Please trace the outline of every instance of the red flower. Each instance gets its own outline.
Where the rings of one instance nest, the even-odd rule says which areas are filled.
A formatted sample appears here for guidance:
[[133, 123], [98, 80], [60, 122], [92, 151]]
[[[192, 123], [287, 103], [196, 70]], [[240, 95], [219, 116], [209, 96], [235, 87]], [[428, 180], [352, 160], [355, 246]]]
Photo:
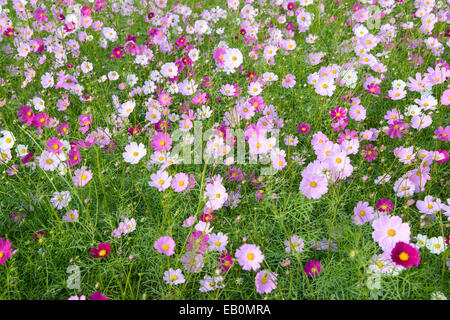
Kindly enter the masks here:
[[98, 244], [98, 248], [91, 248], [91, 252], [90, 257], [95, 258], [103, 258], [109, 255], [109, 254], [111, 250], [110, 245], [107, 241], [106, 243], [100, 243]]
[[420, 262], [419, 251], [418, 249], [414, 247], [407, 243], [399, 241], [391, 251], [391, 258], [394, 263], [402, 266], [406, 268], [413, 266], [418, 266]]

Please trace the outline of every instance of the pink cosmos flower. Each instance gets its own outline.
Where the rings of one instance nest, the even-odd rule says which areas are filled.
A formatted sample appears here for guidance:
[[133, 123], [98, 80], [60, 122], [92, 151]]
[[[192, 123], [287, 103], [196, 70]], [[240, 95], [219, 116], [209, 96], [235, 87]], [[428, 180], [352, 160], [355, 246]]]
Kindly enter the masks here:
[[174, 241], [171, 237], [167, 236], [163, 237], [160, 237], [154, 244], [154, 248], [160, 253], [169, 256], [173, 255], [175, 252], [175, 247], [176, 245]]
[[305, 263], [305, 267], [304, 270], [307, 276], [316, 276], [322, 271], [320, 261], [310, 260], [310, 262]]
[[218, 262], [220, 263], [220, 270], [223, 272], [225, 272], [229, 270], [233, 264], [234, 263], [232, 257], [229, 253], [225, 252], [221, 254], [220, 258], [218, 258]]
[[62, 147], [63, 149], [63, 145], [62, 143], [58, 138], [54, 137], [52, 138], [47, 140], [47, 144], [46, 144], [48, 153], [49, 152], [52, 152], [57, 154], [61, 154], [63, 152]]
[[269, 293], [276, 288], [277, 273], [271, 272], [267, 270], [261, 270], [256, 274], [255, 279], [256, 291], [261, 294], [265, 294]]
[[370, 162], [376, 159], [378, 152], [376, 151], [376, 147], [375, 147], [371, 144], [368, 145], [370, 146], [363, 146], [362, 149], [363, 149], [362, 153], [365, 158], [368, 162]]
[[79, 123], [80, 127], [79, 129], [83, 134], [87, 132], [89, 129], [89, 127], [92, 122], [92, 114], [88, 114], [90, 115], [80, 115], [79, 118]]
[[395, 264], [403, 266], [404, 268], [408, 268], [412, 266], [418, 266], [420, 262], [421, 258], [419, 256], [420, 250], [415, 247], [405, 242], [399, 241], [395, 245], [391, 252], [391, 259]]
[[305, 123], [304, 123], [297, 125], [297, 132], [301, 133], [302, 134], [306, 134], [310, 131], [310, 127], [309, 124]]
[[401, 218], [397, 216], [382, 216], [372, 222], [372, 226], [374, 230], [372, 234], [373, 239], [377, 242], [384, 251], [390, 251], [394, 247], [396, 242], [401, 241], [410, 242], [410, 229], [409, 224], [403, 222]]
[[38, 113], [34, 115], [32, 122], [35, 128], [41, 128], [47, 125], [49, 121], [49, 115], [44, 112], [40, 113]]
[[151, 145], [155, 150], [156, 151], [168, 151], [171, 149], [172, 141], [171, 136], [167, 133], [159, 132], [153, 136], [152, 139]]
[[33, 122], [34, 117], [34, 113], [32, 109], [29, 107], [22, 105], [18, 107], [21, 109], [16, 113], [20, 116], [19, 121], [23, 122], [28, 126], [32, 124]]
[[0, 265], [4, 265], [7, 259], [9, 259], [11, 256], [12, 249], [12, 245], [10, 241], [6, 239], [2, 238], [0, 238]]
[[185, 191], [189, 184], [189, 176], [185, 173], [177, 173], [172, 180], [172, 181], [171, 185], [175, 192], [180, 192]]
[[440, 101], [442, 105], [450, 105], [450, 88], [446, 90], [442, 93], [442, 95]]
[[393, 124], [392, 123], [386, 133], [391, 139], [397, 138], [395, 137], [401, 138], [403, 133], [408, 133], [408, 127], [409, 127], [408, 123], [406, 123], [402, 121], [397, 121], [396, 119]]
[[226, 49], [222, 48], [219, 48], [214, 52], [213, 57], [216, 63], [219, 67], [223, 67], [225, 64], [224, 57], [226, 53]]
[[59, 159], [55, 153], [51, 153], [47, 151], [44, 151], [38, 158], [39, 163], [39, 167], [46, 171], [54, 171], [58, 166], [60, 162], [60, 160]]
[[307, 173], [303, 178], [300, 184], [300, 188], [299, 188], [303, 195], [309, 199], [318, 199], [328, 191], [328, 182], [326, 178], [321, 176], [314, 175]]
[[377, 201], [376, 206], [378, 211], [383, 212], [391, 212], [394, 207], [391, 200], [389, 199], [382, 198], [382, 199]]
[[110, 245], [107, 241], [106, 243], [99, 243], [97, 246], [97, 248], [91, 248], [91, 252], [90, 257], [93, 258], [103, 258], [109, 255], [109, 254], [111, 250]]
[[345, 108], [341, 107], [336, 107], [330, 111], [330, 117], [335, 121], [339, 121], [345, 119], [347, 114], [347, 110]]
[[48, 21], [48, 17], [46, 16], [47, 12], [46, 10], [39, 8], [37, 8], [34, 13], [33, 16], [37, 21], [41, 23], [47, 21]]
[[107, 3], [103, 0], [97, 0], [94, 4], [94, 10], [97, 12], [99, 12], [104, 9], [104, 8], [106, 4]]
[[291, 74], [287, 74], [283, 80], [282, 81], [282, 86], [285, 88], [292, 88], [296, 83], [296, 78], [295, 76]]
[[185, 282], [185, 278], [183, 274], [182, 273], [181, 269], [173, 270], [175, 269], [170, 268], [169, 270], [164, 272], [164, 275], [163, 280], [165, 280], [167, 284], [172, 285], [176, 285], [181, 284]]
[[243, 244], [240, 248], [235, 251], [235, 256], [239, 264], [242, 266], [243, 270], [249, 271], [252, 270], [258, 270], [260, 267], [260, 265], [264, 259], [264, 256], [260, 250], [259, 246], [252, 244]]
[[184, 219], [182, 226], [186, 228], [190, 227], [194, 224], [195, 220], [195, 217], [193, 216], [189, 216], [185, 221]]
[[63, 136], [67, 135], [69, 132], [69, 125], [65, 123], [60, 123], [62, 124], [58, 125], [57, 130], [58, 133]]
[[92, 12], [91, 8], [87, 5], [84, 5], [81, 9], [81, 14], [83, 17], [87, 16], [91, 16]]
[[93, 300], [110, 300], [109, 298], [105, 296], [99, 291], [96, 292], [91, 295], [90, 294], [90, 299]]
[[446, 126], [444, 129], [442, 126], [439, 126], [434, 132], [434, 133], [438, 139], [444, 142], [446, 142], [450, 141], [450, 126]]
[[380, 88], [379, 84], [374, 84], [372, 83], [368, 85], [366, 90], [367, 92], [372, 94], [375, 95], [379, 93], [380, 93]]
[[75, 186], [79, 186], [81, 187], [85, 185], [91, 180], [93, 175], [91, 170], [87, 170], [89, 169], [85, 166], [83, 166], [80, 168], [75, 170], [74, 172], [73, 181]]
[[159, 171], [151, 175], [151, 181], [148, 182], [149, 186], [151, 186], [156, 187], [159, 191], [163, 191], [170, 187], [171, 182], [172, 178], [166, 171]]
[[354, 211], [353, 222], [358, 225], [361, 225], [372, 220], [374, 216], [373, 214], [374, 210], [369, 204], [368, 202], [364, 202], [360, 201], [354, 209]]

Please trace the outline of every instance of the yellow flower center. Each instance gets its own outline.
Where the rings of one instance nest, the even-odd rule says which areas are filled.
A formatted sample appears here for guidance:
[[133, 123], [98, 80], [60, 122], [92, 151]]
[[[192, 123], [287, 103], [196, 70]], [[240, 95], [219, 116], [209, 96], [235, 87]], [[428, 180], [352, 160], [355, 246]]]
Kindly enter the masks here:
[[102, 250], [99, 252], [99, 256], [105, 256], [106, 254], [106, 250]]
[[388, 235], [392, 237], [395, 236], [396, 233], [395, 230], [391, 229], [389, 229], [387, 233], [388, 233]]
[[254, 254], [252, 253], [248, 253], [247, 255], [247, 259], [250, 260], [250, 261], [254, 259]]
[[169, 249], [169, 245], [167, 244], [166, 244], [162, 246], [162, 249], [166, 251]]
[[311, 182], [310, 183], [310, 187], [315, 188], [317, 185], [317, 183], [313, 181]]
[[400, 260], [403, 261], [407, 261], [409, 259], [409, 255], [405, 252], [402, 252], [399, 256]]

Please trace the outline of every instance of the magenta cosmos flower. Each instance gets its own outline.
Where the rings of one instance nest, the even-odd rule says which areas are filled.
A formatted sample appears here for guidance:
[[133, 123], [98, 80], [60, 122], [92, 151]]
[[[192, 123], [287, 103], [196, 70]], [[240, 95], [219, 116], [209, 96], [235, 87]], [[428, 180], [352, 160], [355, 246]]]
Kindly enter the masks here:
[[91, 295], [90, 294], [90, 299], [93, 300], [110, 300], [109, 298], [105, 296], [99, 291], [96, 292]]
[[110, 245], [107, 241], [106, 243], [99, 243], [97, 247], [98, 248], [91, 248], [91, 252], [90, 257], [95, 258], [103, 258], [109, 255], [109, 254], [111, 250]]
[[399, 241], [391, 251], [391, 258], [394, 263], [402, 266], [406, 268], [413, 266], [418, 266], [420, 262], [420, 258], [419, 255], [420, 251], [413, 246], [405, 242]]
[[47, 144], [46, 144], [48, 153], [49, 152], [52, 152], [58, 154], [62, 153], [63, 152], [62, 147], [63, 149], [63, 145], [62, 143], [57, 137], [53, 137], [53, 138], [47, 140]]
[[169, 134], [167, 133], [160, 132], [156, 134], [152, 137], [151, 147], [152, 146], [153, 147], [155, 151], [169, 151], [171, 148], [172, 140]]
[[160, 253], [169, 256], [173, 255], [175, 252], [174, 250], [176, 245], [174, 241], [171, 237], [167, 236], [163, 237], [160, 237], [154, 244], [154, 248]]
[[393, 124], [391, 124], [389, 128], [386, 132], [386, 133], [391, 139], [398, 138], [402, 138], [402, 134], [404, 134], [408, 133], [409, 124], [402, 121], [395, 120]]
[[395, 246], [396, 242], [401, 241], [409, 242], [410, 238], [410, 227], [407, 223], [403, 223], [402, 219], [397, 216], [382, 216], [372, 222], [372, 226], [374, 230], [372, 234], [373, 239], [377, 242], [384, 251], [389, 251]]
[[2, 238], [0, 238], [0, 265], [4, 265], [6, 261], [6, 260], [10, 258], [12, 249], [12, 245], [10, 241], [6, 239]]
[[391, 212], [394, 207], [390, 199], [388, 199], [382, 198], [382, 199], [377, 201], [376, 206], [378, 211], [385, 212]]
[[345, 108], [341, 107], [337, 107], [331, 110], [330, 111], [330, 117], [335, 121], [339, 121], [345, 119], [347, 114], [347, 110]]
[[438, 139], [445, 142], [448, 141], [450, 141], [450, 126], [446, 126], [444, 129], [442, 126], [439, 126], [434, 132]]
[[273, 272], [269, 272], [268, 270], [262, 270], [257, 273], [255, 279], [256, 291], [261, 294], [265, 294], [269, 293], [276, 288], [276, 286], [277, 274]]
[[320, 263], [320, 261], [310, 260], [310, 262], [305, 263], [305, 267], [304, 270], [307, 276], [316, 276], [322, 271]]
[[301, 133], [302, 134], [306, 134], [310, 131], [310, 127], [309, 124], [305, 123], [304, 123], [297, 125], [297, 132]]
[[20, 110], [16, 113], [20, 116], [19, 120], [20, 122], [24, 122], [27, 126], [31, 125], [33, 122], [34, 117], [34, 113], [32, 109], [30, 107], [22, 105], [19, 106]]
[[239, 264], [242, 266], [243, 270], [249, 271], [252, 270], [258, 270], [260, 267], [260, 265], [264, 259], [264, 256], [260, 250], [260, 247], [254, 244], [245, 244], [235, 251], [235, 256]]
[[217, 260], [220, 264], [220, 270], [223, 272], [225, 272], [229, 270], [234, 262], [232, 256], [227, 252], [225, 252], [221, 254], [220, 258], [217, 259]]

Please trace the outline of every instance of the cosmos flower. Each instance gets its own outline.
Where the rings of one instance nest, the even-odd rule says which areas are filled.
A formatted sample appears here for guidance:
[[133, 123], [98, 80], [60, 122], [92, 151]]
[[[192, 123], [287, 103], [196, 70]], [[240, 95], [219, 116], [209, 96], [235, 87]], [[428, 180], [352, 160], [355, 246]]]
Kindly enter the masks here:
[[91, 251], [90, 257], [93, 258], [103, 258], [108, 256], [111, 250], [110, 245], [107, 241], [106, 243], [99, 243], [97, 246], [97, 248], [91, 248], [90, 253]]
[[265, 294], [269, 293], [275, 289], [277, 285], [276, 283], [277, 279], [277, 274], [273, 272], [271, 272], [267, 270], [261, 270], [256, 274], [255, 279], [256, 291], [261, 294]]
[[0, 238], [0, 265], [4, 265], [7, 259], [9, 259], [11, 256], [12, 249], [12, 245], [10, 241], [6, 239], [2, 238]]
[[305, 267], [304, 270], [306, 274], [308, 277], [313, 276], [317, 276], [322, 270], [321, 266], [320, 261], [316, 261], [312, 259], [308, 262], [305, 263]]
[[395, 245], [391, 252], [391, 259], [395, 264], [403, 266], [404, 268], [408, 268], [412, 266], [418, 266], [421, 260], [419, 256], [419, 250], [413, 246], [405, 242], [399, 241]]
[[182, 273], [181, 269], [173, 270], [175, 269], [170, 268], [169, 270], [164, 272], [164, 275], [163, 280], [167, 282], [166, 283], [172, 286], [172, 285], [176, 285], [181, 284], [185, 282], [185, 278], [183, 274]]
[[160, 253], [169, 256], [173, 255], [175, 252], [175, 244], [174, 240], [170, 237], [168, 236], [164, 236], [166, 237], [160, 237], [154, 244], [154, 248]]
[[247, 271], [253, 270], [257, 271], [260, 267], [260, 265], [264, 259], [264, 256], [260, 250], [259, 246], [252, 244], [243, 244], [240, 248], [236, 250], [235, 255], [236, 259], [243, 269]]
[[377, 242], [384, 251], [390, 251], [395, 245], [398, 241], [409, 242], [410, 240], [410, 233], [411, 233], [409, 224], [403, 222], [401, 218], [396, 216], [382, 216], [377, 219], [373, 220], [372, 225], [374, 230], [372, 234], [373, 239]]

